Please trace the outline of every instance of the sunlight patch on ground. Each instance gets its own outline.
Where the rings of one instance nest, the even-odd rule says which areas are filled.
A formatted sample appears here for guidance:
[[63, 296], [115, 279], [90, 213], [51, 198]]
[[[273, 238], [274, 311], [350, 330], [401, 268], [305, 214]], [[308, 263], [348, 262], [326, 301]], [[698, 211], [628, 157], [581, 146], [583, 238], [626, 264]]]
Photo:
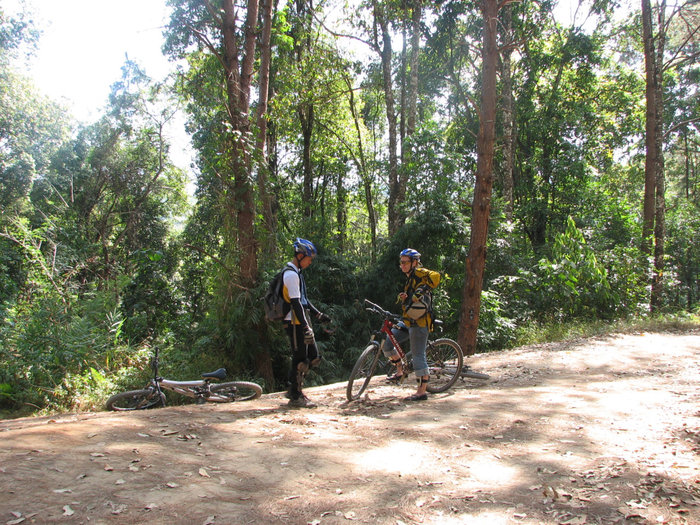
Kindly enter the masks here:
[[354, 461], [361, 469], [369, 471], [412, 472], [419, 472], [421, 464], [427, 461], [432, 455], [432, 449], [426, 444], [407, 441], [401, 441], [396, 440], [388, 442], [385, 446], [375, 448], [357, 456]]
[[492, 457], [481, 456], [468, 461], [469, 470], [473, 479], [481, 483], [496, 483], [502, 486], [507, 486], [512, 482], [517, 480], [519, 475], [519, 470], [506, 464], [502, 461]]

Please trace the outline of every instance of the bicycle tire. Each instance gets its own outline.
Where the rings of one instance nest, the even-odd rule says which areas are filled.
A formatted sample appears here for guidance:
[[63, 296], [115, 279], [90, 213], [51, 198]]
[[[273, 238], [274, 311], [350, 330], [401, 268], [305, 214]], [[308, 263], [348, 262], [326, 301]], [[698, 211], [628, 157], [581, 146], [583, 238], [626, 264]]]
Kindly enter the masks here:
[[135, 390], [114, 394], [107, 400], [106, 405], [107, 410], [116, 411], [125, 411], [142, 410], [154, 407], [158, 405], [165, 406], [166, 402], [165, 395], [152, 387], [147, 389]]
[[463, 364], [463, 353], [460, 346], [454, 340], [444, 338], [429, 342], [426, 348], [426, 356], [430, 373], [429, 381], [427, 386], [427, 390], [432, 393], [439, 393], [444, 392], [454, 385], [461, 373]]
[[349, 401], [357, 400], [366, 389], [372, 377], [375, 370], [381, 354], [379, 344], [375, 342], [370, 344], [364, 349], [354, 366], [349, 378], [346, 390], [346, 396]]
[[211, 395], [205, 399], [209, 402], [225, 402], [244, 401], [256, 399], [260, 397], [262, 393], [262, 388], [256, 383], [241, 381], [212, 384], [210, 388]]

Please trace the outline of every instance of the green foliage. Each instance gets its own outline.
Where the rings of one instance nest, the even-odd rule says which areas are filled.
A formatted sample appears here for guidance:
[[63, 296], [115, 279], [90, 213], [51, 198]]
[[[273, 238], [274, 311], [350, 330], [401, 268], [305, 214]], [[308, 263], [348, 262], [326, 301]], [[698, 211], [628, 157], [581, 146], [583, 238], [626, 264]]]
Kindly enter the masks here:
[[26, 269], [23, 264], [21, 251], [16, 244], [4, 237], [0, 237], [0, 323], [4, 320], [8, 308], [10, 308], [14, 299], [22, 288], [26, 280], [27, 274]]
[[101, 369], [107, 365], [115, 354], [115, 340], [111, 333], [112, 327], [109, 315], [114, 306], [111, 294], [97, 294], [70, 311], [56, 294], [35, 297], [32, 304], [19, 303], [14, 307], [1, 327], [2, 343], [0, 347], [0, 362], [2, 366], [0, 382], [9, 384], [12, 392], [12, 400], [15, 405], [29, 404], [44, 408], [74, 407], [78, 402], [67, 388], [66, 380], [77, 375], [83, 375], [91, 368]]
[[123, 328], [124, 335], [128, 340], [141, 341], [154, 335], [166, 332], [170, 323], [178, 311], [178, 305], [173, 296], [171, 282], [167, 273], [167, 267], [163, 252], [149, 249], [143, 249], [132, 254], [131, 261], [134, 266], [134, 274], [130, 282], [124, 287], [120, 306], [125, 322]]
[[[567, 230], [556, 236], [548, 257], [534, 260], [527, 267], [500, 265], [505, 271], [491, 280], [487, 289], [497, 292], [499, 297], [506, 298], [502, 306], [504, 318], [513, 320], [517, 325], [528, 325], [534, 321], [545, 322], [549, 320], [572, 322], [577, 319], [587, 320], [600, 319], [609, 320], [643, 313], [644, 305], [649, 303], [644, 272], [644, 260], [638, 249], [621, 245], [608, 246], [606, 250], [596, 252], [570, 217], [567, 223]], [[502, 250], [510, 244], [507, 236], [496, 250], [496, 258], [507, 260], [511, 255]], [[521, 254], [516, 256], [522, 260], [529, 260]]]
[[514, 320], [509, 318], [505, 310], [505, 304], [497, 292], [493, 290], [483, 290], [481, 297], [481, 307], [479, 317], [479, 324], [477, 338], [478, 347], [483, 351], [502, 349], [512, 346], [516, 333], [516, 324]]
[[696, 311], [700, 302], [700, 243], [698, 243], [698, 232], [700, 232], [700, 206], [694, 202], [681, 197], [670, 202], [666, 223], [668, 239], [667, 250], [666, 277], [667, 283], [665, 301], [667, 309], [675, 310], [682, 309], [689, 311]]
[[64, 109], [40, 95], [27, 79], [4, 67], [0, 67], [0, 155], [0, 206], [5, 214], [15, 210], [21, 210], [36, 178], [43, 174], [49, 163], [51, 156], [67, 136], [68, 130]]
[[608, 273], [586, 241], [582, 233], [576, 226], [572, 218], [568, 218], [566, 231], [556, 236], [552, 248], [550, 258], [541, 258], [530, 272], [522, 272], [518, 284], [524, 286], [530, 309], [541, 319], [553, 318], [562, 321], [577, 318], [610, 318], [615, 310], [616, 299], [608, 280]]
[[652, 317], [644, 316], [619, 319], [612, 322], [604, 320], [576, 320], [565, 323], [557, 321], [535, 322], [524, 325], [518, 327], [514, 345], [520, 346], [567, 340], [572, 340], [587, 337], [603, 336], [618, 333], [662, 332], [691, 331], [700, 329], [700, 318], [697, 313], [682, 312], [677, 314], [665, 314]]

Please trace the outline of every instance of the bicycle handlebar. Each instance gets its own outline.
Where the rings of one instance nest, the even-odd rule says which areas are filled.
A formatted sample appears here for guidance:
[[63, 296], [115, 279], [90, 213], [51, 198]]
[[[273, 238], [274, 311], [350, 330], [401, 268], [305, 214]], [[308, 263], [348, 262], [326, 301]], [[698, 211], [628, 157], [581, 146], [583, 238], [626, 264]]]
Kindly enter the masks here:
[[401, 319], [401, 317], [393, 313], [386, 310], [366, 299], [364, 301], [365, 305], [370, 305], [365, 307], [366, 310], [375, 312], [385, 317], [390, 319], [395, 322], [399, 322]]

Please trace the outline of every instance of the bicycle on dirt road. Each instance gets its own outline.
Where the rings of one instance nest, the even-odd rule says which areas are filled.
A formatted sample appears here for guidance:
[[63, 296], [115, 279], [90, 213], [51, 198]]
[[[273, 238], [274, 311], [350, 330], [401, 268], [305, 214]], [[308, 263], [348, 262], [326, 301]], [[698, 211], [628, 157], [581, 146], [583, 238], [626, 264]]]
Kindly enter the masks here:
[[[404, 380], [413, 369], [411, 353], [404, 351], [391, 332], [392, 328], [401, 321], [401, 317], [388, 311], [365, 299], [365, 309], [378, 314], [383, 318], [383, 323], [380, 329], [373, 333], [367, 346], [360, 355], [350, 375], [346, 391], [346, 396], [349, 401], [358, 399], [366, 389], [375, 373], [388, 373], [393, 367], [383, 353], [383, 348], [389, 338], [399, 354], [405, 374]], [[470, 377], [476, 379], [489, 379], [488, 375], [475, 372], [468, 367], [463, 371], [464, 357], [460, 346], [454, 340], [447, 338], [441, 338], [434, 340], [429, 340], [426, 347], [426, 354], [429, 370], [429, 382], [426, 390], [431, 393], [439, 393], [447, 391], [459, 378]], [[439, 329], [442, 325], [442, 321], [434, 320], [432, 324]]]
[[154, 375], [145, 388], [114, 394], [106, 401], [106, 409], [116, 411], [126, 411], [139, 410], [166, 405], [166, 398], [164, 390], [175, 392], [196, 400], [197, 404], [202, 404], [206, 402], [215, 402], [219, 403], [257, 399], [262, 393], [262, 389], [258, 384], [244, 381], [237, 381], [217, 383], [212, 380], [224, 381], [227, 373], [225, 368], [220, 368], [213, 372], [201, 374], [203, 379], [187, 381], [174, 381], [159, 376], [159, 362], [158, 349], [156, 348], [151, 364], [154, 371]]

